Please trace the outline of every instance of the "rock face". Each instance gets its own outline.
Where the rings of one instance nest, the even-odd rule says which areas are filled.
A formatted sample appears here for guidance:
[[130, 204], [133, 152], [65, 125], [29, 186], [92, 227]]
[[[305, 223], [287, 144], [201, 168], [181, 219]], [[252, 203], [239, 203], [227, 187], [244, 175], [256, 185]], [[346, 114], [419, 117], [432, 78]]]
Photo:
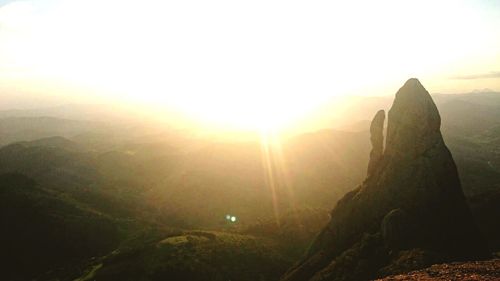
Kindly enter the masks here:
[[372, 145], [372, 149], [370, 153], [370, 158], [367, 172], [367, 176], [370, 176], [374, 171], [382, 158], [383, 152], [383, 145], [384, 147], [383, 140], [384, 140], [383, 133], [385, 117], [385, 113], [384, 110], [379, 110], [376, 114], [372, 121], [370, 128], [370, 133], [371, 135], [370, 140]]
[[380, 111], [376, 114], [371, 127], [371, 139], [373, 147], [371, 154], [367, 178], [359, 187], [345, 195], [331, 212], [331, 220], [316, 238], [305, 257], [282, 277], [282, 280], [292, 281], [307, 280], [365, 280], [392, 273], [423, 267], [433, 263], [457, 260], [478, 259], [488, 255], [487, 248], [474, 222], [465, 200], [454, 161], [442, 138], [440, 130], [440, 115], [430, 95], [417, 79], [411, 78], [397, 93], [394, 102], [388, 114], [387, 135], [385, 151], [383, 149], [383, 134], [384, 112]]

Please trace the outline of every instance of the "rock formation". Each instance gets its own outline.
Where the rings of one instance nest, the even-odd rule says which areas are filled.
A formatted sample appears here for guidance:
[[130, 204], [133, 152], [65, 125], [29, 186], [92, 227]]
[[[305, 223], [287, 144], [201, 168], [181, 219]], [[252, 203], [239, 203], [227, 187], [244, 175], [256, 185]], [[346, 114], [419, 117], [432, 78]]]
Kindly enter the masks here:
[[371, 128], [373, 149], [371, 153], [367, 179], [358, 187], [345, 195], [331, 212], [331, 220], [317, 237], [303, 259], [286, 273], [281, 279], [288, 281], [315, 280], [365, 280], [384, 275], [423, 267], [432, 263], [456, 260], [476, 259], [487, 256], [488, 252], [484, 241], [478, 231], [464, 197], [454, 161], [442, 138], [440, 130], [440, 115], [431, 97], [417, 79], [411, 78], [397, 93], [394, 102], [388, 114], [387, 135], [385, 150], [383, 150], [383, 135], [384, 111], [379, 111], [374, 118]]
[[368, 166], [367, 176], [370, 176], [374, 171], [378, 165], [382, 157], [384, 144], [383, 143], [384, 138], [383, 135], [384, 124], [385, 118], [385, 114], [384, 110], [379, 110], [376, 114], [372, 121], [370, 128], [370, 133], [371, 135], [370, 140], [372, 145], [372, 149], [370, 153], [370, 158]]

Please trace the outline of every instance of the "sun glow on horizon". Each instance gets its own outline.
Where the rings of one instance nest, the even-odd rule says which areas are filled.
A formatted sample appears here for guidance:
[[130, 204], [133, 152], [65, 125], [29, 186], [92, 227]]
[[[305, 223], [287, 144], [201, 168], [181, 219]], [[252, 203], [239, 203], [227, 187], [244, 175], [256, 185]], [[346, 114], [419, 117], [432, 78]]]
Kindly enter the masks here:
[[472, 67], [488, 60], [488, 67], [500, 67], [500, 46], [499, 21], [490, 9], [464, 1], [355, 1], [351, 2], [329, 1], [253, 1], [248, 3], [232, 1], [96, 1], [26, 0], [9, 2], [0, 7], [0, 81], [5, 91], [11, 89], [79, 100], [100, 100], [157, 109], [175, 109], [201, 121], [223, 127], [256, 130], [275, 130], [289, 126], [314, 110], [323, 102], [331, 97], [356, 94], [391, 94], [402, 81], [415, 76], [425, 80], [427, 85], [437, 91], [456, 88], [448, 76], [462, 73], [464, 69], [487, 72], [491, 71]]

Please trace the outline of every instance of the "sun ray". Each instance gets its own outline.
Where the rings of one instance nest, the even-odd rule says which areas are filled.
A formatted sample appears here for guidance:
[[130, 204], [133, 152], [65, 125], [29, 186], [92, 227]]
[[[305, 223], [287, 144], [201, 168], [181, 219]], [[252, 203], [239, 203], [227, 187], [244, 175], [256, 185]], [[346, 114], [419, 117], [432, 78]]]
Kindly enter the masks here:
[[277, 188], [276, 179], [274, 173], [272, 157], [271, 152], [271, 144], [269, 141], [269, 135], [263, 130], [260, 135], [261, 153], [264, 171], [266, 178], [266, 183], [269, 189], [270, 189], [273, 207], [273, 210], [276, 224], [280, 227], [281, 226], [278, 202], [277, 193]]
[[[292, 179], [288, 167], [286, 155], [283, 149], [279, 135], [274, 130], [261, 129], [260, 136], [260, 140], [262, 160], [264, 171], [266, 178], [266, 183], [271, 193], [274, 215], [277, 225], [281, 226], [280, 216], [282, 215], [283, 211], [290, 211], [294, 223], [299, 227], [303, 225], [302, 221], [298, 215], [298, 207], [295, 198]], [[286, 203], [286, 204], [279, 205], [281, 203]], [[283, 196], [287, 198], [279, 198]]]
[[293, 187], [293, 182], [290, 176], [290, 172], [288, 168], [286, 154], [284, 153], [282, 143], [278, 135], [274, 133], [270, 133], [268, 136], [273, 163], [276, 170], [276, 177], [274, 177], [278, 179], [278, 187], [283, 190], [287, 198], [287, 207], [291, 212], [293, 221], [299, 228], [303, 226], [302, 220], [298, 214], [298, 208]]

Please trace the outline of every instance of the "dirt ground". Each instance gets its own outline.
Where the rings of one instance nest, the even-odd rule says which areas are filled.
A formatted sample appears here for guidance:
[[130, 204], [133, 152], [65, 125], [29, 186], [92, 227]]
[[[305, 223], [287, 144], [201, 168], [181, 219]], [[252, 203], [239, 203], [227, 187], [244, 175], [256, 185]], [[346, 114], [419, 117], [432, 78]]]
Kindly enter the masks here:
[[431, 281], [453, 281], [457, 280], [464, 281], [500, 281], [500, 259], [492, 259], [494, 260], [467, 262], [460, 262], [434, 265], [428, 268], [404, 274], [386, 277], [378, 280], [379, 281], [404, 281], [408, 280]]

